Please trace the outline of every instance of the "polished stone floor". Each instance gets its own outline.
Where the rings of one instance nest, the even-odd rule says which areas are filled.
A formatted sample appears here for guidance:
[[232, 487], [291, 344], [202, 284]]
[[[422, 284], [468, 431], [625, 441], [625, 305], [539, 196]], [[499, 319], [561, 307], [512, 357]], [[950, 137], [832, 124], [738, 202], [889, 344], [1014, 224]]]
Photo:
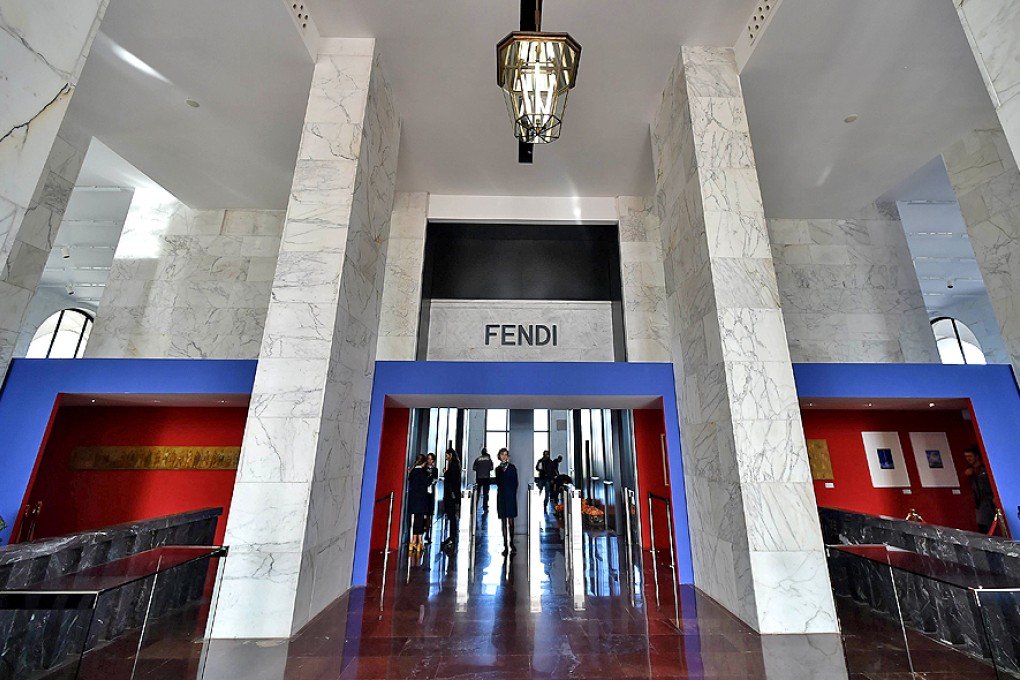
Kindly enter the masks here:
[[586, 534], [584, 610], [576, 611], [566, 585], [563, 544], [558, 522], [550, 515], [543, 523], [536, 591], [529, 587], [526, 536], [517, 537], [518, 554], [504, 559], [497, 521], [488, 515], [479, 518], [474, 567], [469, 578], [457, 579], [466, 562], [439, 549], [440, 530], [426, 555], [409, 557], [404, 552], [391, 559], [383, 593], [381, 563], [374, 566], [368, 587], [356, 589], [326, 610], [292, 640], [216, 641], [204, 647], [196, 634], [200, 621], [152, 630], [138, 666], [127, 662], [132, 642], [105, 651], [106, 661], [85, 665], [85, 677], [106, 680], [128, 677], [171, 680], [199, 677], [204, 665], [205, 680], [336, 680], [348, 678], [512, 678], [651, 678], [808, 680], [994, 679], [991, 668], [920, 635], [910, 635], [911, 657], [906, 657], [901, 629], [841, 602], [844, 635], [759, 636], [693, 587], [681, 587], [675, 602], [667, 557], [659, 563], [659, 608], [647, 552], [644, 565], [628, 568], [626, 548], [609, 535]]

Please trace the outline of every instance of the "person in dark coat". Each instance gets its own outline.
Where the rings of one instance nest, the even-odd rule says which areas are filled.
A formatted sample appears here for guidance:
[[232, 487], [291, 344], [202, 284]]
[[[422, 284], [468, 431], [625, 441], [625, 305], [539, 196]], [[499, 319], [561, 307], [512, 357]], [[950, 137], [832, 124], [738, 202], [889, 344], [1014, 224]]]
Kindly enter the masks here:
[[444, 512], [448, 522], [449, 534], [447, 540], [443, 543], [443, 548], [448, 549], [452, 548], [456, 545], [461, 501], [462, 472], [461, 465], [456, 450], [451, 448], [446, 451], [446, 466], [443, 473], [444, 487], [443, 502]]
[[518, 513], [517, 496], [519, 481], [517, 468], [510, 461], [510, 455], [507, 448], [501, 448], [498, 453], [498, 458], [500, 462], [495, 471], [495, 482], [497, 490], [497, 514], [501, 521], [504, 546], [503, 555], [516, 554], [516, 547], [514, 543], [514, 523]]
[[964, 473], [969, 479], [976, 512], [976, 521], [979, 532], [988, 534], [994, 521], [996, 508], [993, 490], [987, 468], [984, 464], [978, 446], [972, 446], [964, 451], [964, 458], [968, 466]]
[[411, 519], [411, 528], [412, 538], [409, 548], [410, 552], [421, 552], [423, 548], [422, 537], [429, 512], [429, 489], [432, 481], [426, 468], [426, 457], [418, 453], [416, 457], [414, 466], [409, 473], [408, 480], [407, 506]]
[[430, 482], [428, 501], [429, 507], [427, 515], [425, 530], [425, 543], [430, 545], [432, 535], [433, 519], [435, 514], [436, 502], [436, 497], [435, 490], [439, 476], [439, 471], [436, 461], [436, 455], [431, 452], [426, 454], [425, 469], [429, 476]]
[[489, 496], [489, 488], [492, 481], [493, 463], [487, 449], [483, 447], [478, 457], [473, 464], [473, 470], [475, 474], [476, 486], [476, 493], [480, 498], [480, 503], [483, 508], [483, 514], [488, 512]]
[[557, 466], [555, 462], [550, 456], [550, 452], [546, 449], [536, 465], [536, 470], [538, 474], [537, 484], [540, 491], [543, 492], [544, 497], [543, 508], [550, 507], [554, 505], [552, 494], [553, 486], [553, 481], [557, 475]]

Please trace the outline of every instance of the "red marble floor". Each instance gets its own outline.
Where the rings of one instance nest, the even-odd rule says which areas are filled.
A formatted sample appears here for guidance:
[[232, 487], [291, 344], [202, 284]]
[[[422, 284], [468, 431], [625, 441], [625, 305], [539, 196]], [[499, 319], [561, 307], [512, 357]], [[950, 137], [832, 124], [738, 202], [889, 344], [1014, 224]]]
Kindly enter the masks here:
[[[649, 563], [629, 571], [613, 537], [587, 536], [585, 560], [586, 603], [584, 611], [574, 611], [565, 581], [563, 544], [556, 521], [550, 516], [542, 534], [540, 590], [534, 598], [529, 588], [526, 537], [518, 536], [518, 555], [504, 559], [496, 521], [480, 520], [473, 576], [458, 595], [457, 560], [440, 551], [437, 539], [425, 557], [391, 556], [385, 593], [381, 592], [381, 563], [374, 566], [368, 587], [356, 589], [324, 611], [291, 641], [214, 641], [204, 648], [200, 643], [200, 619], [186, 625], [165, 623], [162, 630], [153, 630], [133, 677], [147, 680], [197, 678], [204, 669], [205, 680], [336, 680], [350, 678], [513, 678], [648, 678], [814, 680], [994, 679], [992, 668], [920, 635], [910, 637], [915, 675], [910, 675], [900, 628], [843, 603], [844, 635], [759, 636], [711, 600], [688, 586], [679, 589], [679, 603], [674, 601], [667, 558], [660, 563], [660, 608], [656, 608]], [[87, 665], [85, 677], [106, 680], [132, 677], [123, 657], [130, 656], [130, 640], [118, 649], [106, 649], [104, 663]], [[639, 577], [639, 586], [632, 587], [631, 573]]]

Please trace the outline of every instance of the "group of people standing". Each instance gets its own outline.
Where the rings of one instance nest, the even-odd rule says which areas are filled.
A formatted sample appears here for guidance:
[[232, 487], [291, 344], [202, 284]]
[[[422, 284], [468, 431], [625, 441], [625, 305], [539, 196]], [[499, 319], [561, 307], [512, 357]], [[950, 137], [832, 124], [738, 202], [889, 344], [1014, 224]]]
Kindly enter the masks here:
[[[481, 495], [484, 512], [488, 512], [488, 491], [491, 483], [497, 488], [496, 510], [502, 525], [503, 545], [503, 555], [516, 554], [514, 539], [514, 523], [518, 513], [517, 495], [519, 483], [517, 468], [510, 461], [509, 450], [504, 447], [496, 454], [500, 464], [494, 466], [490, 456], [484, 447], [473, 465], [477, 486]], [[435, 511], [435, 488], [439, 475], [435, 455], [430, 452], [426, 455], [418, 454], [409, 474], [407, 504], [411, 519], [411, 529], [412, 537], [409, 548], [412, 553], [421, 553], [430, 539], [432, 521]], [[449, 535], [442, 546], [445, 551], [456, 548], [461, 500], [462, 467], [455, 449], [449, 448], [446, 452], [446, 465], [443, 471], [444, 488], [443, 499], [443, 511], [449, 523]]]

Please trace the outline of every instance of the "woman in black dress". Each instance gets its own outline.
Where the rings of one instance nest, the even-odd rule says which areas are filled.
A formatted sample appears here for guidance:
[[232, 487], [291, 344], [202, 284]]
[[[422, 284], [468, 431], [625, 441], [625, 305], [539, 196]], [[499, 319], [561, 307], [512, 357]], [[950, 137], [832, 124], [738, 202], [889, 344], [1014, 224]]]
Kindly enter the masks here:
[[447, 539], [443, 544], [443, 549], [451, 549], [456, 545], [457, 539], [458, 523], [461, 500], [462, 472], [461, 465], [455, 449], [451, 448], [446, 451], [446, 464], [443, 477], [444, 483], [443, 508], [448, 522], [449, 534]]
[[516, 553], [516, 547], [514, 543], [514, 523], [518, 513], [517, 495], [519, 482], [517, 469], [510, 461], [510, 455], [507, 448], [501, 448], [498, 453], [498, 458], [500, 462], [495, 471], [495, 482], [497, 489], [497, 514], [501, 521], [504, 547], [502, 555], [512, 555]]
[[430, 451], [426, 456], [425, 469], [429, 476], [430, 484], [428, 491], [428, 508], [425, 530], [425, 543], [430, 544], [432, 535], [433, 518], [435, 513], [436, 504], [435, 491], [439, 476], [439, 472], [436, 461], [436, 455]]
[[418, 453], [416, 457], [414, 466], [409, 474], [408, 481], [407, 506], [411, 519], [411, 528], [412, 538], [409, 548], [410, 552], [421, 552], [423, 548], [422, 537], [429, 512], [429, 489], [432, 481], [426, 468], [426, 457]]

